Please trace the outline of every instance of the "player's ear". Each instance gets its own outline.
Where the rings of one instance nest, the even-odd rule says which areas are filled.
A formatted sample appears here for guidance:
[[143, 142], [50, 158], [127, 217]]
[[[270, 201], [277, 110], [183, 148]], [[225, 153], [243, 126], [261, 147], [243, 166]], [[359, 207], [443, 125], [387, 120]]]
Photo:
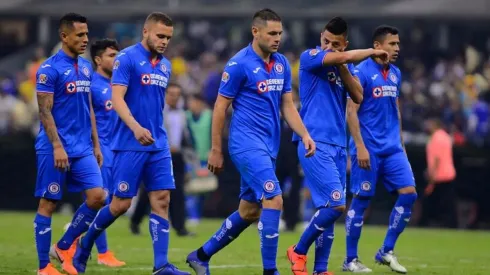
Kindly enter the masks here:
[[95, 62], [97, 66], [101, 64], [102, 60], [100, 56], [96, 56], [95, 58]]
[[259, 28], [256, 26], [252, 26], [252, 34], [254, 38], [257, 38], [259, 32]]
[[382, 44], [378, 41], [374, 41], [373, 45], [375, 49], [378, 49], [381, 45]]
[[349, 42], [350, 41], [346, 40], [344, 49], [342, 50], [344, 51], [348, 48]]

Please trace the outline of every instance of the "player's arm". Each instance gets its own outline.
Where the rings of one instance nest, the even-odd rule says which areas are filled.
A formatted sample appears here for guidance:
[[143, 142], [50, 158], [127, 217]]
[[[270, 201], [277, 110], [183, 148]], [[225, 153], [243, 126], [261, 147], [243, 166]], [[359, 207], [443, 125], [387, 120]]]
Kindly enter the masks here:
[[380, 58], [385, 62], [389, 62], [388, 53], [382, 50], [376, 50], [371, 48], [369, 49], [365, 49], [353, 50], [342, 52], [328, 52], [324, 56], [322, 62], [323, 66], [327, 66], [340, 65], [348, 63], [357, 63], [362, 61], [370, 57], [376, 57]]
[[90, 115], [91, 124], [92, 130], [92, 139], [94, 154], [100, 167], [102, 166], [103, 162], [103, 156], [100, 147], [99, 139], [97, 130], [95, 114], [93, 107], [92, 92], [92, 90], [89, 94]]
[[127, 92], [127, 88], [130, 82], [132, 65], [132, 61], [127, 54], [120, 53], [116, 59], [113, 67], [112, 84], [112, 100], [113, 108], [121, 119], [134, 134], [136, 139], [143, 145], [147, 146], [153, 144], [154, 140], [150, 132], [139, 124], [133, 116], [124, 98]]
[[405, 149], [403, 137], [402, 124], [402, 119], [400, 107], [399, 99], [397, 99], [397, 113], [400, 129], [400, 140], [402, 147], [406, 154], [406, 149]]
[[305, 156], [308, 157], [313, 156], [316, 150], [316, 145], [312, 139], [303, 122], [294, 103], [291, 92], [287, 92], [282, 95], [282, 104], [281, 108], [282, 114], [285, 120], [294, 132], [301, 137], [307, 151]]
[[354, 103], [359, 104], [362, 102], [363, 98], [363, 88], [360, 83], [359, 79], [352, 74], [351, 71], [350, 67], [354, 67], [351, 64], [347, 65], [348, 64], [343, 64], [338, 66], [339, 68], [340, 76], [345, 86], [350, 97]]
[[68, 157], [59, 136], [54, 118], [52, 114], [52, 110], [54, 103], [54, 99], [55, 85], [57, 81], [57, 72], [49, 65], [42, 65], [37, 74], [37, 81], [36, 85], [38, 106], [39, 110], [39, 117], [47, 136], [53, 147], [54, 163], [55, 167], [62, 170], [68, 169], [69, 164]]

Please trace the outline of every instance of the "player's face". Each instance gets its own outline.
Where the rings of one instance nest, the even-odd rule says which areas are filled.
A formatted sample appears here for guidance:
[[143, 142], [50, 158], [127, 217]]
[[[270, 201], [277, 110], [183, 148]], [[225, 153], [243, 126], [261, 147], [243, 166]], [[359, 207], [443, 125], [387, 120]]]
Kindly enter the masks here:
[[68, 48], [72, 52], [79, 55], [84, 53], [87, 47], [88, 43], [88, 25], [85, 23], [75, 22], [71, 28], [65, 28], [61, 33], [61, 37], [62, 41]]
[[252, 32], [255, 39], [257, 39], [259, 46], [263, 52], [268, 53], [273, 53], [277, 52], [280, 44], [283, 31], [282, 23], [277, 21], [266, 21], [266, 26], [254, 27], [252, 28]]
[[397, 59], [399, 55], [400, 47], [400, 42], [399, 35], [387, 34], [384, 39], [383, 42], [377, 42], [377, 40], [374, 44], [375, 49], [381, 49], [387, 51], [390, 56], [390, 61], [391, 63], [396, 62]]
[[174, 86], [170, 86], [167, 90], [166, 99], [166, 101], [169, 106], [175, 107], [177, 104], [180, 97], [181, 91], [179, 87]]
[[155, 23], [148, 23], [143, 30], [143, 36], [146, 40], [149, 48], [153, 53], [163, 54], [167, 47], [173, 35], [173, 26], [166, 26], [165, 24], [158, 22]]
[[336, 35], [326, 30], [321, 34], [321, 48], [324, 50], [338, 51], [342, 52], [346, 49], [348, 45], [348, 41], [346, 40], [346, 36], [342, 35]]
[[100, 67], [106, 74], [111, 75], [112, 75], [113, 66], [114, 60], [116, 56], [118, 53], [118, 51], [112, 48], [106, 48], [106, 50], [104, 51], [100, 57], [96, 57], [96, 60], [97, 66], [101, 66]]

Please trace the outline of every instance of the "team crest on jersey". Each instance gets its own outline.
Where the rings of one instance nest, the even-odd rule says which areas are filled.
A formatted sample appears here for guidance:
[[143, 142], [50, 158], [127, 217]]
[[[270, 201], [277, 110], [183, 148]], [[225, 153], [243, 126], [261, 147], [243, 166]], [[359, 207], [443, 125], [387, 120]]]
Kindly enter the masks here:
[[106, 111], [109, 111], [113, 109], [113, 105], [111, 100], [109, 100], [105, 101], [105, 105], [104, 103]]
[[334, 190], [331, 194], [331, 198], [335, 201], [337, 201], [341, 200], [342, 196], [342, 193], [339, 191], [338, 190]]
[[87, 77], [90, 77], [90, 72], [88, 68], [84, 66], [82, 70], [83, 74]]
[[59, 193], [61, 189], [59, 184], [57, 182], [53, 182], [49, 184], [47, 190], [48, 188], [48, 192], [54, 195], [54, 194], [58, 194]]
[[141, 84], [144, 85], [149, 85], [151, 83], [151, 79], [150, 74], [142, 74], [141, 77]]
[[284, 72], [284, 66], [280, 63], [276, 63], [274, 66], [274, 71], [275, 69], [276, 73], [281, 74]]
[[266, 81], [261, 81], [257, 82], [257, 88], [259, 93], [264, 93], [268, 91], [268, 86]]
[[223, 72], [221, 80], [222, 82], [227, 83], [230, 77], [229, 73], [225, 72]]
[[382, 88], [380, 87], [374, 87], [373, 90], [373, 96], [374, 98], [378, 98], [382, 96], [383, 92], [382, 93]]
[[70, 93], [75, 93], [76, 91], [76, 82], [70, 82], [66, 83], [66, 92], [72, 94]]
[[275, 187], [275, 183], [273, 181], [269, 180], [264, 183], [264, 189], [266, 192], [270, 192], [274, 191]]
[[127, 192], [129, 189], [129, 184], [127, 183], [128, 182], [122, 181], [118, 184], [118, 190], [121, 192]]
[[327, 76], [329, 81], [331, 82], [335, 82], [337, 78], [335, 72], [328, 72]]
[[113, 69], [113, 70], [117, 70], [120, 64], [120, 62], [121, 61], [117, 60], [114, 62]]
[[363, 191], [367, 191], [371, 190], [371, 183], [368, 181], [364, 181], [363, 183], [362, 181], [361, 188]]
[[48, 79], [48, 78], [46, 74], [40, 74], [38, 78], [38, 83], [42, 84], [46, 84]]
[[398, 79], [396, 75], [394, 73], [390, 73], [389, 77], [392, 82], [397, 83]]
[[168, 72], [167, 71], [167, 68], [165, 64], [162, 63], [160, 66], [161, 71], [164, 73]]
[[317, 49], [313, 49], [309, 51], [309, 55], [312, 56], [316, 56], [319, 52], [319, 50]]

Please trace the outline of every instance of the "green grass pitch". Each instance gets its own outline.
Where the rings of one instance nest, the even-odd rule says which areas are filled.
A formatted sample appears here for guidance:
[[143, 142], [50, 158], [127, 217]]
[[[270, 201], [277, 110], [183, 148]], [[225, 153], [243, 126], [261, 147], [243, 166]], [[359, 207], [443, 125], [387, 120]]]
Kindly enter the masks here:
[[[473, 275], [490, 274], [490, 232], [480, 232], [414, 229], [409, 227], [401, 237], [397, 245], [396, 252], [401, 263], [406, 266], [410, 274]], [[36, 274], [37, 260], [33, 232], [33, 223], [34, 213], [0, 212], [0, 275]], [[111, 269], [97, 265], [95, 257], [90, 261], [86, 275], [99, 275], [116, 274], [125, 275], [150, 274], [153, 261], [151, 241], [147, 229], [147, 221], [142, 226], [142, 236], [133, 236], [129, 231], [127, 218], [123, 217], [114, 224], [108, 231], [110, 249], [122, 260], [127, 261], [127, 266], [119, 269]], [[211, 271], [213, 275], [235, 274], [262, 274], [259, 240], [256, 225], [253, 225], [229, 246], [213, 257]], [[170, 261], [184, 270], [190, 270], [185, 263], [186, 254], [199, 247], [222, 223], [218, 220], [207, 220], [193, 230], [199, 235], [194, 238], [181, 238], [171, 234], [169, 257]], [[374, 274], [394, 274], [388, 267], [375, 265], [373, 259], [375, 253], [382, 243], [386, 228], [382, 227], [365, 226], [360, 243], [360, 256], [362, 261], [374, 270]], [[345, 234], [341, 224], [335, 228], [335, 239], [330, 260], [329, 268], [337, 274], [341, 274], [341, 266], [345, 253]], [[285, 254], [287, 247], [298, 240], [300, 232], [295, 233], [281, 233], [277, 262], [281, 274], [291, 274]], [[53, 242], [59, 239], [64, 224], [70, 221], [70, 216], [57, 215], [53, 217]], [[309, 269], [312, 272], [313, 255], [314, 249], [310, 248]]]

